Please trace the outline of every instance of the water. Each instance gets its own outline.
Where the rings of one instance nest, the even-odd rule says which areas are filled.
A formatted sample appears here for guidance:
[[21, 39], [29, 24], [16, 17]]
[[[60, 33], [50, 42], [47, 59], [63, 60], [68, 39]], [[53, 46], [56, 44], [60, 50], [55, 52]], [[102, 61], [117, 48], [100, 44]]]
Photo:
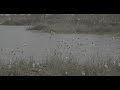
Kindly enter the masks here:
[[[26, 26], [0, 26], [0, 49], [2, 49], [0, 52], [0, 57], [9, 58], [13, 56], [8, 53], [10, 50], [19, 48], [19, 51], [16, 51], [16, 52], [18, 56], [22, 56], [23, 53], [19, 52], [23, 50], [25, 56], [31, 56], [43, 58], [46, 54], [51, 54], [51, 50], [60, 47], [59, 50], [64, 53], [64, 56], [67, 56], [68, 53], [71, 52], [79, 58], [83, 60], [88, 56], [98, 53], [104, 56], [119, 56], [120, 54], [120, 38], [119, 36], [111, 35], [104, 35], [86, 34], [58, 34], [52, 35], [48, 33], [40, 33], [36, 32], [26, 31]], [[116, 38], [113, 38], [114, 37]]]

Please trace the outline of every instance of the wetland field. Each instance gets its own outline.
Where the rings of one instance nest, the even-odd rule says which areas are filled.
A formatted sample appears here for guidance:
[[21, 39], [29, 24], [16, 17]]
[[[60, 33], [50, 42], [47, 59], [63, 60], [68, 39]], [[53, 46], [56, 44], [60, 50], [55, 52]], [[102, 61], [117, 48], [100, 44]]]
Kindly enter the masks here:
[[[57, 14], [59, 15], [54, 14], [56, 15], [46, 15], [43, 20], [42, 16], [35, 16], [33, 16], [38, 18], [40, 17], [40, 19], [36, 19], [32, 17], [28, 16], [23, 18], [24, 19], [18, 19], [22, 17], [15, 17], [15, 16], [10, 19], [6, 19], [9, 17], [4, 17], [4, 21], [1, 17], [0, 20], [1, 23], [0, 28], [0, 76], [119, 76], [120, 74], [120, 25], [119, 19], [120, 21], [120, 15], [118, 14], [111, 14], [107, 15], [107, 14], [96, 15], [86, 14], [79, 15], [73, 14], [66, 15]], [[25, 18], [28, 18], [28, 20], [25, 20]], [[17, 23], [19, 22], [20, 24]]]

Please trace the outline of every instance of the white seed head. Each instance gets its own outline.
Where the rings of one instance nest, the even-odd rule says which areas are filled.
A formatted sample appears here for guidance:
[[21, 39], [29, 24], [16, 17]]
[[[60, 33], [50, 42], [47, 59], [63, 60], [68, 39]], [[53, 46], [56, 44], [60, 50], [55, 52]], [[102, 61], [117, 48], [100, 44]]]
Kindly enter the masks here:
[[35, 68], [35, 63], [34, 64], [33, 62], [32, 67]]
[[104, 67], [107, 68], [108, 68], [108, 65], [105, 64]]
[[68, 57], [64, 57], [67, 59], [68, 59]]
[[113, 60], [113, 64], [116, 64], [115, 60], [114, 62]]
[[9, 70], [11, 67], [11, 65], [8, 65]]
[[25, 46], [27, 46], [27, 44], [22, 45]]
[[40, 72], [41, 72], [41, 69], [37, 70]]
[[83, 75], [85, 75], [85, 72], [83, 71], [80, 73]]
[[114, 40], [115, 38], [116, 37], [111, 38]]
[[68, 73], [69, 72], [65, 72], [66, 76]]

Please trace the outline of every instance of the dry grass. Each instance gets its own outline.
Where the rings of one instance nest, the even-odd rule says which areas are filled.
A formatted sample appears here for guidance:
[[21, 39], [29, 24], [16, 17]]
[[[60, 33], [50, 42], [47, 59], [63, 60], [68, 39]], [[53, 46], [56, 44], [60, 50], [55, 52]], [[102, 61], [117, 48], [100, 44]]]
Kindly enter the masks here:
[[71, 54], [71, 52], [67, 57], [62, 57], [62, 54], [58, 51], [55, 50], [51, 56], [49, 54], [46, 58], [45, 62], [43, 63], [41, 63], [35, 62], [34, 57], [28, 58], [29, 59], [24, 58], [20, 60], [14, 60], [8, 64], [0, 64], [0, 76], [93, 76], [116, 75], [120, 75], [120, 57], [108, 57], [104, 58], [98, 55], [95, 55], [91, 57], [88, 57], [88, 58], [85, 63], [79, 63], [77, 59], [77, 56]]

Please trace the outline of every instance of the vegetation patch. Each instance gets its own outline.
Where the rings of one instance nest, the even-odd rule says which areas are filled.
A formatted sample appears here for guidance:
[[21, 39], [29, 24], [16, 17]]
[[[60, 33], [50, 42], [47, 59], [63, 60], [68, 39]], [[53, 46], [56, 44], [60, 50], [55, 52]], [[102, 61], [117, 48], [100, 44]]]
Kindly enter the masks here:
[[43, 24], [39, 24], [39, 25], [32, 26], [27, 28], [27, 30], [31, 30], [44, 32], [50, 32], [48, 33], [52, 32], [55, 32], [52, 28], [47, 25]]
[[[62, 57], [62, 53], [59, 53], [61, 52], [55, 50], [52, 54], [50, 57], [50, 55], [46, 56], [46, 58], [44, 62], [43, 63], [35, 62], [35, 61], [34, 57], [28, 59], [24, 58], [20, 60], [14, 60], [11, 62], [7, 64], [0, 64], [0, 76], [101, 76], [120, 75], [120, 57], [113, 57], [111, 56], [104, 58], [103, 57], [98, 55], [94, 55], [90, 57], [85, 61], [87, 62], [82, 63], [78, 62], [77, 57], [77, 56], [71, 54], [71, 52], [67, 57]], [[2, 60], [1, 58], [0, 60]]]
[[120, 31], [120, 26], [119, 25], [115, 26], [109, 25], [93, 25], [89, 26], [84, 24], [79, 25], [81, 24], [77, 25], [71, 24], [66, 24], [62, 23], [64, 24], [56, 24], [52, 25], [44, 24], [46, 25], [42, 24], [36, 25], [29, 28], [29, 30], [38, 30], [39, 32], [39, 30], [44, 32], [48, 32], [53, 31], [57, 33], [89, 33], [102, 34], [117, 33], [119, 33]]

